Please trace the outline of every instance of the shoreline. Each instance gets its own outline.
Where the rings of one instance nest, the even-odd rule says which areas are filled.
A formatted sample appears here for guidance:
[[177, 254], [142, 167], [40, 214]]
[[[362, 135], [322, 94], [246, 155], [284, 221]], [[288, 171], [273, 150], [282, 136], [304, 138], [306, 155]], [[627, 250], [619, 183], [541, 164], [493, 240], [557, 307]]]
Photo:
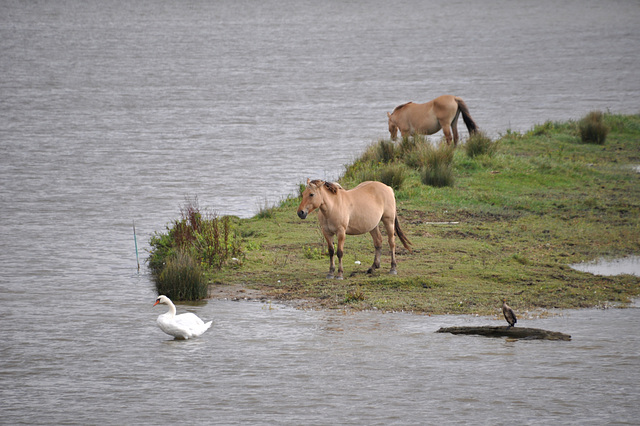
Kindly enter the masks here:
[[[311, 299], [283, 299], [271, 296], [262, 290], [248, 287], [242, 284], [212, 284], [209, 288], [209, 294], [206, 300], [213, 300], [241, 302], [274, 303], [298, 310], [325, 311], [325, 312], [338, 311], [355, 313], [360, 312], [374, 312], [382, 314], [399, 313], [427, 316], [452, 315], [461, 315], [491, 318], [498, 321], [503, 321], [501, 308], [496, 304], [495, 313], [490, 314], [468, 313], [430, 313], [422, 311], [406, 310], [381, 310], [376, 308], [360, 309], [348, 304], [336, 306], [323, 305], [319, 300]], [[617, 309], [624, 309], [640, 307], [640, 297], [632, 299], [630, 303], [606, 302], [595, 306], [574, 308], [538, 308], [518, 310], [517, 315], [520, 320], [534, 320], [564, 315], [565, 311], [594, 309], [598, 310]]]
[[603, 258], [616, 259], [640, 255], [640, 176], [632, 166], [640, 164], [640, 115], [627, 116], [604, 114], [605, 123], [611, 130], [605, 144], [582, 143], [576, 122], [544, 123], [523, 134], [511, 132], [494, 141], [498, 148], [491, 154], [470, 156], [462, 145], [454, 151], [449, 163], [455, 179], [449, 186], [437, 187], [423, 183], [419, 170], [409, 167], [413, 154], [421, 152], [418, 140], [392, 145], [399, 155], [384, 161], [373, 155], [390, 141], [376, 142], [348, 168], [339, 183], [347, 190], [387, 169], [400, 170], [404, 179], [395, 190], [397, 217], [414, 248], [410, 252], [396, 242], [397, 275], [389, 275], [390, 252], [384, 243], [380, 269], [372, 275], [365, 273], [375, 251], [369, 234], [347, 237], [344, 253], [345, 280], [327, 279], [328, 250], [315, 216], [302, 221], [296, 214], [301, 198], [293, 196], [249, 219], [231, 218], [230, 226], [243, 249], [220, 269], [206, 271], [210, 298], [234, 300], [270, 300], [304, 309], [363, 311], [493, 315], [504, 297], [522, 313], [559, 309], [602, 308], [632, 305], [640, 295], [640, 277], [631, 274], [605, 276], [582, 272], [570, 266]]

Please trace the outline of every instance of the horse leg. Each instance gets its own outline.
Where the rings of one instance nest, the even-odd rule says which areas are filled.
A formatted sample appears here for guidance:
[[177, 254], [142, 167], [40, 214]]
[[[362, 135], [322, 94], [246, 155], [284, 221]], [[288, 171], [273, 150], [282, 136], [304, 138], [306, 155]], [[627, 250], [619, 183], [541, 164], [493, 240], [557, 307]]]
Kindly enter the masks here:
[[346, 235], [344, 231], [338, 233], [337, 244], [338, 269], [338, 274], [334, 277], [337, 279], [343, 279], [343, 262], [344, 246]]
[[[451, 126], [448, 122], [440, 121], [441, 126], [447, 143], [448, 144], [450, 145], [452, 141]], [[457, 134], [457, 129], [456, 132]]]
[[372, 265], [366, 272], [370, 274], [380, 267], [380, 260], [382, 248], [382, 235], [378, 226], [377, 226], [372, 230], [370, 231], [371, 237], [372, 235], [375, 250], [374, 261]]
[[454, 145], [457, 146], [459, 140], [459, 136], [457, 128], [457, 122], [459, 114], [459, 109], [451, 123], [451, 127], [453, 135]]
[[328, 273], [326, 278], [329, 279], [333, 278], [334, 276], [335, 269], [334, 254], [335, 253], [333, 243], [333, 236], [324, 235], [327, 242], [329, 256], [330, 262], [330, 268], [329, 273]]
[[394, 222], [395, 218], [383, 218], [383, 222], [387, 233], [391, 256], [391, 268], [389, 273], [393, 275], [397, 275], [397, 267], [395, 251], [395, 233]]

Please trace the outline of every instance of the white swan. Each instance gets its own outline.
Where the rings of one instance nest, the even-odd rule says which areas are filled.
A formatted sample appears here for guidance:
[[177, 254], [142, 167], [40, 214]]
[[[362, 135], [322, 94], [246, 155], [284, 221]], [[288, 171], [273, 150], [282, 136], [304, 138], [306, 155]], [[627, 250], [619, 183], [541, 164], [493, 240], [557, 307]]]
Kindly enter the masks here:
[[162, 331], [178, 339], [187, 339], [200, 336], [211, 326], [212, 321], [205, 323], [193, 313], [187, 313], [176, 315], [176, 307], [168, 297], [160, 294], [153, 306], [160, 304], [164, 304], [169, 306], [169, 311], [164, 314], [158, 316], [157, 323]]

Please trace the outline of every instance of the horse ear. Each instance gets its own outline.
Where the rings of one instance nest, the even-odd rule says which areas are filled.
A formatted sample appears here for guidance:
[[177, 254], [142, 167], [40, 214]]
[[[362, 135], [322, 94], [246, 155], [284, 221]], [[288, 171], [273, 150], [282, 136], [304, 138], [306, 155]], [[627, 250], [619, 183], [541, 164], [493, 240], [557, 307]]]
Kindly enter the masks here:
[[316, 189], [324, 183], [323, 181], [318, 180], [314, 180], [308, 179], [307, 182], [307, 187], [314, 188]]
[[391, 116], [393, 115], [387, 112], [388, 119], [389, 123], [394, 124], [392, 125], [396, 125], [396, 123], [394, 117]]

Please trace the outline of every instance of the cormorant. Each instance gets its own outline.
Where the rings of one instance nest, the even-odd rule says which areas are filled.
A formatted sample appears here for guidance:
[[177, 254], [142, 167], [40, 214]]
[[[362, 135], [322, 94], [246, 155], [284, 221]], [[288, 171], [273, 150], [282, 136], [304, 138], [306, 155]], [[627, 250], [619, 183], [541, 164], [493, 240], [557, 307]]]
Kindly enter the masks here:
[[509, 324], [509, 328], [513, 327], [517, 322], [517, 318], [512, 308], [507, 305], [506, 300], [507, 299], [503, 299], [502, 311], [506, 320]]

